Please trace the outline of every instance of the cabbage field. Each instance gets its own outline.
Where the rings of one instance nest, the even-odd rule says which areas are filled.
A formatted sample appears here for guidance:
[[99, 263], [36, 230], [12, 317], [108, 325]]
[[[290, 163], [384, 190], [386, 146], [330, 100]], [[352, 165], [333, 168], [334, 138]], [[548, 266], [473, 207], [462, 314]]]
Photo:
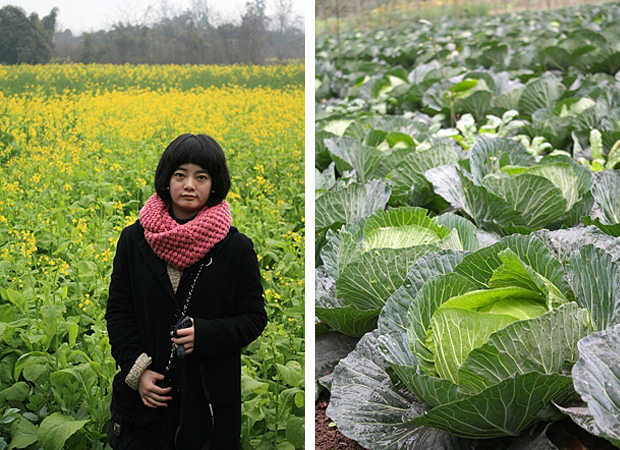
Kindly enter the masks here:
[[233, 182], [227, 197], [235, 225], [253, 240], [261, 270], [269, 322], [263, 334], [242, 353], [242, 449], [304, 449], [304, 440], [304, 150], [304, 64], [296, 63], [276, 66], [149, 66], [80, 64], [0, 66], [0, 240], [0, 449], [62, 450], [109, 449], [105, 432], [109, 421], [112, 380], [118, 369], [112, 356], [104, 317], [113, 259], [121, 229], [135, 221], [144, 202], [154, 191], [154, 170], [164, 149], [179, 133], [208, 133], [222, 145]]
[[421, 20], [408, 26], [316, 38], [315, 244], [316, 390], [329, 389], [331, 396], [327, 414], [343, 434], [369, 449], [559, 449], [549, 432], [551, 424], [566, 418], [610, 447], [620, 444], [620, 88], [620, 2], [433, 23]]

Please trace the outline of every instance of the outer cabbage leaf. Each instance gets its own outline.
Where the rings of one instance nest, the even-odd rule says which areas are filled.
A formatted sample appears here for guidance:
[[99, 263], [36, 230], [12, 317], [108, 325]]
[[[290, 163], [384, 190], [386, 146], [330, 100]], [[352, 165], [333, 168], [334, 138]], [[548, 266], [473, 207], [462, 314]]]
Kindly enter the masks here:
[[482, 183], [483, 178], [490, 174], [499, 174], [503, 166], [520, 166], [527, 167], [535, 165], [535, 159], [528, 153], [523, 145], [515, 140], [503, 138], [492, 138], [483, 136], [477, 140], [470, 150], [471, 155], [470, 160], [471, 171], [474, 183], [478, 185]]
[[613, 442], [616, 446], [620, 446], [620, 325], [615, 328], [594, 333], [579, 342], [579, 358], [572, 371], [575, 389], [587, 404], [591, 414], [603, 437]]
[[403, 333], [406, 340], [407, 326], [407, 314], [411, 304], [426, 281], [435, 276], [450, 273], [453, 269], [464, 257], [466, 253], [452, 250], [444, 250], [427, 254], [419, 258], [410, 269], [402, 286], [388, 298], [380, 316], [378, 325], [380, 330], [385, 334], [396, 333]]
[[606, 170], [594, 174], [595, 181], [592, 190], [596, 202], [599, 206], [604, 219], [602, 222], [606, 225], [620, 224], [620, 174], [614, 170]]
[[427, 170], [426, 177], [433, 185], [433, 190], [456, 209], [464, 212], [481, 228], [506, 235], [516, 233], [527, 234], [544, 227], [553, 228], [575, 225], [583, 215], [588, 213], [593, 203], [593, 198], [590, 192], [592, 182], [589, 172], [568, 158], [547, 157], [537, 163], [521, 144], [509, 139], [484, 137], [477, 140], [471, 150], [471, 159], [460, 161], [461, 165], [441, 166]]
[[316, 199], [315, 212], [315, 221], [317, 232], [332, 227], [338, 227], [344, 224], [351, 223], [355, 218], [362, 217], [368, 217], [378, 210], [384, 208], [390, 196], [390, 189], [387, 184], [376, 180], [374, 180], [364, 185], [360, 184], [352, 184], [341, 189], [327, 192], [320, 197]]
[[435, 223], [457, 231], [461, 245], [463, 250], [472, 252], [477, 250], [480, 246], [479, 240], [476, 234], [476, 228], [474, 224], [460, 216], [449, 213], [444, 213], [434, 219]]
[[552, 163], [531, 167], [524, 171], [524, 173], [544, 177], [553, 183], [556, 187], [560, 189], [567, 202], [567, 210], [571, 209], [575, 203], [579, 200], [578, 177], [571, 165], [567, 163]]
[[360, 182], [364, 183], [370, 180], [381, 163], [383, 154], [377, 148], [365, 145], [354, 138], [347, 136], [325, 139], [325, 144], [335, 162], [337, 168], [340, 173], [354, 169]]
[[344, 334], [351, 336], [360, 336], [376, 327], [378, 314], [378, 310], [361, 310], [353, 305], [348, 305], [341, 299], [336, 299], [336, 280], [327, 274], [327, 269], [323, 266], [315, 269], [315, 313], [321, 320], [334, 329], [339, 331]]
[[529, 81], [526, 85], [519, 102], [519, 110], [526, 115], [531, 115], [538, 110], [554, 106], [566, 89], [557, 78], [549, 74]]
[[331, 393], [330, 404], [326, 412], [338, 425], [339, 430], [345, 435], [354, 438], [362, 445], [371, 450], [426, 450], [431, 448], [435, 450], [473, 450], [477, 447], [475, 441], [458, 438], [444, 431], [410, 424], [411, 419], [428, 411], [428, 406], [415, 399], [407, 390], [393, 384], [387, 372], [388, 367], [379, 349], [377, 341], [377, 331], [363, 336], [355, 350], [339, 363], [335, 370]]
[[600, 248], [590, 244], [580, 247], [578, 252], [569, 261], [567, 267], [567, 277], [574, 290], [577, 303], [582, 307], [587, 308], [591, 313], [595, 331], [604, 330], [619, 323], [620, 319], [620, 266], [613, 259], [612, 255]]
[[458, 153], [451, 147], [445, 144], [438, 144], [425, 151], [418, 151], [410, 153], [393, 172], [391, 178], [393, 185], [392, 194], [396, 199], [401, 199], [406, 203], [412, 205], [424, 205], [430, 202], [434, 194], [432, 184], [425, 178], [425, 172], [430, 169], [438, 166], [456, 164], [458, 161]]
[[473, 281], [480, 288], [489, 288], [491, 280], [494, 276], [497, 269], [505, 263], [499, 253], [508, 248], [525, 264], [547, 280], [554, 284], [569, 301], [575, 297], [564, 275], [564, 269], [562, 265], [545, 246], [540, 239], [532, 236], [512, 235], [503, 238], [498, 242], [467, 256], [463, 260], [454, 270]]
[[515, 375], [468, 398], [436, 407], [426, 413], [412, 420], [410, 424], [429, 426], [445, 430], [457, 436], [468, 438], [489, 438], [505, 436], [516, 436], [537, 421], [536, 414], [553, 400], [561, 403], [574, 394], [571, 376], [556, 374], [546, 375], [535, 373], [529, 373], [524, 375]]
[[561, 191], [555, 184], [544, 177], [527, 173], [511, 176], [505, 176], [490, 175], [484, 178], [482, 182], [484, 187], [495, 196], [503, 199], [511, 210], [519, 214], [519, 219], [513, 222], [510, 218], [507, 222], [503, 217], [493, 217], [499, 226], [506, 228], [513, 226], [523, 227], [529, 230], [539, 229], [563, 216], [568, 210], [568, 204]]
[[379, 310], [361, 310], [353, 305], [345, 306], [334, 306], [330, 305], [330, 307], [320, 306], [318, 302], [315, 308], [315, 315], [332, 328], [348, 336], [361, 336], [365, 333], [376, 328], [379, 312]]
[[384, 212], [378, 212], [366, 219], [362, 228], [360, 220], [344, 227], [338, 232], [327, 230], [326, 243], [321, 251], [321, 258], [324, 264], [317, 273], [317, 277], [332, 279], [329, 290], [322, 289], [323, 284], [317, 283], [315, 314], [328, 325], [344, 333], [359, 336], [373, 329], [379, 314], [389, 296], [402, 285], [409, 269], [416, 260], [427, 253], [445, 249], [463, 249], [463, 239], [468, 248], [477, 248], [477, 239], [473, 225], [461, 218], [454, 217], [444, 221], [445, 226], [437, 223], [427, 215], [427, 211], [419, 208], [401, 208]]
[[379, 309], [383, 307], [388, 297], [401, 286], [407, 274], [409, 268], [420, 256], [438, 248], [431, 246], [417, 246], [398, 249], [381, 248], [362, 253], [357, 259], [352, 262], [341, 272], [336, 284], [336, 294], [338, 298], [342, 298], [348, 304], [353, 304], [362, 309]]
[[572, 257], [579, 252], [580, 248], [588, 244], [604, 250], [610, 255], [613, 261], [618, 261], [620, 258], [620, 239], [608, 235], [599, 229], [593, 226], [575, 228], [551, 231], [543, 229], [532, 233], [541, 239], [543, 243], [549, 250], [554, 258], [563, 263], [567, 261]]

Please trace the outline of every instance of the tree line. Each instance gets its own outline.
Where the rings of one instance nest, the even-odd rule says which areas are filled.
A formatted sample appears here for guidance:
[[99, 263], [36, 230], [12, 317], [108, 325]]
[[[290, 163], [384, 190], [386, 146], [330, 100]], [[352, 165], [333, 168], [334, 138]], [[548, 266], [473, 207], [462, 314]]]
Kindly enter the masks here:
[[41, 64], [52, 62], [159, 64], [263, 64], [274, 59], [279, 61], [304, 57], [304, 30], [293, 18], [291, 0], [276, 0], [276, 13], [271, 17], [267, 16], [265, 0], [252, 0], [247, 2], [240, 21], [214, 24], [205, 2], [202, 8], [196, 7], [201, 2], [195, 2], [192, 10], [187, 10], [170, 17], [166, 15], [149, 24], [126, 20], [117, 21], [110, 29], [83, 33], [77, 36], [68, 29], [63, 31], [57, 30], [58, 8], [53, 8], [49, 15], [40, 19], [35, 12], [29, 15], [20, 7], [9, 5], [0, 9], [0, 64]]

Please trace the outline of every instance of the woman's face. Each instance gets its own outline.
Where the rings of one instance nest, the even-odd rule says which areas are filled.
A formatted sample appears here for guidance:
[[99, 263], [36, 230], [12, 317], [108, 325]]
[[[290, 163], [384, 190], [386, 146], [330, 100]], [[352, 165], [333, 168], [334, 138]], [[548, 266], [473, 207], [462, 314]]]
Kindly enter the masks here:
[[212, 179], [208, 172], [199, 165], [188, 163], [180, 166], [174, 171], [170, 180], [169, 191], [172, 203], [171, 207], [173, 215], [179, 219], [187, 219], [192, 217], [198, 213], [206, 204], [209, 198], [212, 187]]

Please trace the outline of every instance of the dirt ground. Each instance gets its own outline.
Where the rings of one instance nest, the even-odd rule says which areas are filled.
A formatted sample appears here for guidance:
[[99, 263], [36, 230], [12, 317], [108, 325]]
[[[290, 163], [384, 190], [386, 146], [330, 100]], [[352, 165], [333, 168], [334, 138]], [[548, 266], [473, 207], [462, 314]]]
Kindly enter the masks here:
[[326, 415], [325, 411], [329, 403], [329, 391], [324, 390], [320, 395], [318, 400], [315, 403], [315, 450], [367, 450], [356, 442], [346, 437], [334, 426], [330, 427], [329, 424], [333, 421]]

